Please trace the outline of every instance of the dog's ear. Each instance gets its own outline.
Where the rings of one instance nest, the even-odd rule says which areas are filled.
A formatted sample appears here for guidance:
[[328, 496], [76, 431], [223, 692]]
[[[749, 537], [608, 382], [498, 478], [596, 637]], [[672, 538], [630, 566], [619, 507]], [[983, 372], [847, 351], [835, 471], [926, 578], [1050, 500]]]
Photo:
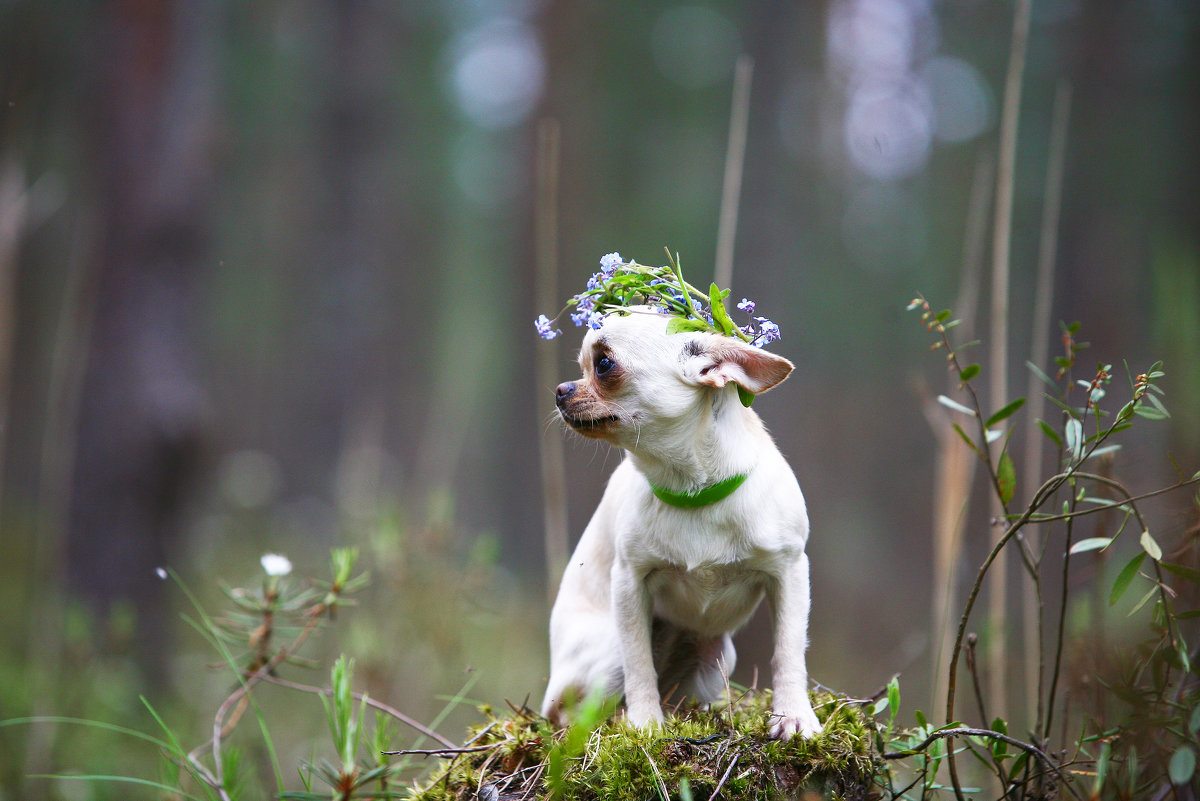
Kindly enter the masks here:
[[699, 337], [684, 348], [684, 376], [695, 384], [720, 388], [732, 382], [753, 395], [765, 392], [783, 381], [793, 369], [793, 364], [784, 357], [731, 338], [714, 335]]

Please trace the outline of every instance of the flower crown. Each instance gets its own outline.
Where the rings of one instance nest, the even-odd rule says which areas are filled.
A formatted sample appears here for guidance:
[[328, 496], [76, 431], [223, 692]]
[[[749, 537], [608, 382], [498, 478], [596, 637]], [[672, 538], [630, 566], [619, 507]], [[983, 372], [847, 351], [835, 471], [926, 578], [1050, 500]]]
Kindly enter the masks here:
[[766, 317], [754, 317], [755, 303], [745, 298], [735, 306], [752, 318], [746, 326], [738, 326], [733, 322], [724, 303], [731, 290], [720, 290], [714, 282], [706, 294], [684, 281], [677, 253], [674, 257], [667, 250], [668, 266], [652, 267], [625, 260], [616, 251], [600, 258], [600, 270], [589, 279], [586, 289], [569, 300], [566, 307], [552, 320], [541, 314], [534, 322], [538, 334], [549, 341], [563, 332], [552, 327], [562, 313], [573, 307], [570, 317], [576, 326], [587, 325], [594, 329], [600, 328], [604, 317], [612, 313], [627, 313], [628, 306], [649, 306], [671, 317], [666, 332], [708, 332], [734, 337], [758, 347], [780, 338], [780, 328]]

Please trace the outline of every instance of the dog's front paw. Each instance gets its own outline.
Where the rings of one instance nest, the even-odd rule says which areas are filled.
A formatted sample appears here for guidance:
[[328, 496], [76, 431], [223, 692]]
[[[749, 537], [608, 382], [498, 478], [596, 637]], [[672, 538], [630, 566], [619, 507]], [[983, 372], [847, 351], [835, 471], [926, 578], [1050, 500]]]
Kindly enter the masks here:
[[787, 741], [797, 734], [807, 738], [812, 737], [820, 733], [823, 728], [811, 708], [807, 708], [795, 714], [773, 714], [770, 729], [770, 736], [775, 739]]
[[664, 722], [664, 717], [660, 706], [656, 704], [647, 706], [637, 705], [630, 705], [626, 711], [626, 718], [629, 723], [638, 728], [644, 729], [653, 726], [661, 726]]

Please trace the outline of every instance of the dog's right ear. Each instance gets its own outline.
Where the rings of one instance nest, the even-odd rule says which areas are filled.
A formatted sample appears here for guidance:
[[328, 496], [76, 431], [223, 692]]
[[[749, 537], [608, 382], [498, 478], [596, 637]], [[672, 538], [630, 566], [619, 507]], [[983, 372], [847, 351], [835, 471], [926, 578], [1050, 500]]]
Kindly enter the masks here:
[[720, 388], [732, 382], [751, 394], [765, 392], [783, 381], [795, 366], [786, 358], [732, 338], [714, 335], [699, 337], [684, 347], [684, 377], [696, 384]]

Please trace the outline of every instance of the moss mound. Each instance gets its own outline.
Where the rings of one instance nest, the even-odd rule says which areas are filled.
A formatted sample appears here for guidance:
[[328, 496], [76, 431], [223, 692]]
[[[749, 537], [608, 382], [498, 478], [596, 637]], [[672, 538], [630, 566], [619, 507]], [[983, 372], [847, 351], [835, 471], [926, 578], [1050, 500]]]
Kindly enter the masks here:
[[422, 801], [549, 799], [568, 801], [613, 801], [631, 799], [770, 799], [789, 798], [855, 801], [871, 798], [882, 762], [874, 746], [876, 727], [858, 703], [826, 694], [814, 695], [814, 707], [825, 728], [813, 739], [794, 738], [785, 744], [768, 737], [770, 693], [745, 693], [731, 704], [678, 710], [660, 730], [640, 731], [611, 716], [593, 715], [594, 725], [584, 720], [563, 731], [529, 710], [514, 710], [510, 716], [495, 717], [485, 708], [486, 722], [475, 729], [464, 750], [442, 754], [449, 760], [413, 797]]

